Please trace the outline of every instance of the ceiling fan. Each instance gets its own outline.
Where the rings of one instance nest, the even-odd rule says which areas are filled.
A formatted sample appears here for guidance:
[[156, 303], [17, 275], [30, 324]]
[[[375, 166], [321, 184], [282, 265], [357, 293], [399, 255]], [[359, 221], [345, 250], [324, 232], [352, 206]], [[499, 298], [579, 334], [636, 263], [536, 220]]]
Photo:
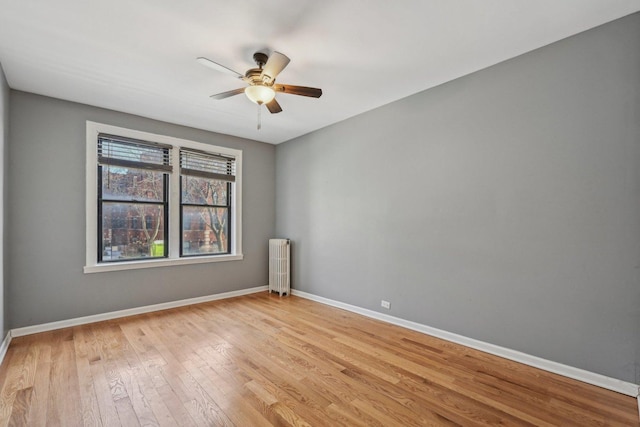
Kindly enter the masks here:
[[247, 70], [244, 75], [204, 57], [197, 58], [198, 62], [215, 70], [231, 75], [248, 83], [246, 87], [211, 95], [212, 99], [221, 100], [244, 92], [249, 99], [260, 106], [264, 104], [271, 114], [282, 112], [281, 107], [275, 98], [276, 92], [280, 92], [295, 95], [318, 98], [322, 95], [322, 90], [318, 88], [280, 84], [275, 84], [275, 79], [291, 60], [284, 54], [275, 51], [269, 56], [262, 52], [257, 52], [252, 56], [258, 67]]

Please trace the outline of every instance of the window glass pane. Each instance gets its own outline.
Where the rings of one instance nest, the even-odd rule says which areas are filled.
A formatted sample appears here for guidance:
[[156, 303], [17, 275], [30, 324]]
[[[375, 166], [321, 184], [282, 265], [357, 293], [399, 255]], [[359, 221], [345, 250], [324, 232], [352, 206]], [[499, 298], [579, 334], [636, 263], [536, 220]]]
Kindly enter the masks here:
[[102, 207], [102, 243], [101, 248], [103, 261], [126, 260], [153, 257], [163, 257], [166, 243], [164, 232], [164, 210], [162, 205], [103, 202]]
[[228, 208], [198, 207], [200, 206], [183, 206], [182, 217], [183, 224], [182, 231], [182, 247], [183, 255], [194, 255], [209, 254], [228, 253]]
[[183, 175], [181, 179], [182, 183], [182, 203], [189, 204], [214, 205], [227, 205], [227, 193], [228, 183], [224, 181]]
[[164, 173], [156, 171], [106, 165], [102, 165], [102, 195], [103, 199], [116, 200], [164, 202]]

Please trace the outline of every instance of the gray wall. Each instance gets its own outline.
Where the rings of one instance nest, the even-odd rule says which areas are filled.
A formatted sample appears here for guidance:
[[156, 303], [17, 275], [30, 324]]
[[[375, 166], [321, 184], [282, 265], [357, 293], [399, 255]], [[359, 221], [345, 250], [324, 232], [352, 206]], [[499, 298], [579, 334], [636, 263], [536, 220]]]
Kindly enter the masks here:
[[[140, 117], [12, 90], [10, 108], [9, 185], [11, 189], [7, 208], [9, 225], [7, 247], [10, 327], [14, 328], [106, 312], [264, 285], [268, 282], [267, 239], [273, 236], [275, 225], [275, 149], [272, 145], [169, 124]], [[88, 120], [243, 150], [243, 245], [245, 260], [92, 274], [83, 274], [85, 257], [85, 126]]]
[[8, 331], [8, 305], [7, 290], [5, 278], [6, 271], [5, 254], [5, 206], [7, 206], [6, 178], [8, 171], [7, 154], [9, 134], [9, 107], [10, 91], [1, 64], [0, 65], [0, 331], [2, 335], [0, 337], [0, 342], [5, 338]]
[[[636, 14], [277, 146], [276, 155], [277, 235], [293, 239], [293, 288], [407, 319], [544, 358], [640, 384], [640, 14]], [[381, 298], [391, 301], [390, 312], [380, 309]]]

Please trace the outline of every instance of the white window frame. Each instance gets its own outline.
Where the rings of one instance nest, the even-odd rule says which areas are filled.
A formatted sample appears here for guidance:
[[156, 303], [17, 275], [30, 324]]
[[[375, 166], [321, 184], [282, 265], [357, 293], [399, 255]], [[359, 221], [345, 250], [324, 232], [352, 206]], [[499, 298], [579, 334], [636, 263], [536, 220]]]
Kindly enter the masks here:
[[[237, 260], [243, 260], [242, 244], [242, 151], [178, 138], [129, 129], [95, 122], [86, 121], [86, 262], [83, 273], [91, 273], [160, 267], [175, 265], [197, 264]], [[111, 263], [107, 262], [99, 263], [97, 255], [98, 237], [97, 199], [98, 195], [98, 164], [97, 149], [98, 137], [100, 133], [108, 134], [166, 144], [173, 146], [171, 153], [174, 170], [169, 175], [169, 234], [168, 238], [169, 246], [168, 258], [161, 258]], [[235, 182], [231, 183], [232, 188], [230, 237], [231, 245], [230, 254], [189, 257], [180, 257], [180, 171], [179, 152], [182, 147], [236, 157], [236, 175]]]

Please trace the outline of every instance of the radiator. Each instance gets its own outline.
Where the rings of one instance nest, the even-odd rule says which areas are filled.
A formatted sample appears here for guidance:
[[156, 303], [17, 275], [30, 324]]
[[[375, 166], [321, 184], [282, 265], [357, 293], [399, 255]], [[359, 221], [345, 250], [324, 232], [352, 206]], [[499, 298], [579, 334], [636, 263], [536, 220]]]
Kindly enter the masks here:
[[290, 239], [269, 239], [269, 292], [278, 292], [281, 297], [284, 294], [290, 295]]

